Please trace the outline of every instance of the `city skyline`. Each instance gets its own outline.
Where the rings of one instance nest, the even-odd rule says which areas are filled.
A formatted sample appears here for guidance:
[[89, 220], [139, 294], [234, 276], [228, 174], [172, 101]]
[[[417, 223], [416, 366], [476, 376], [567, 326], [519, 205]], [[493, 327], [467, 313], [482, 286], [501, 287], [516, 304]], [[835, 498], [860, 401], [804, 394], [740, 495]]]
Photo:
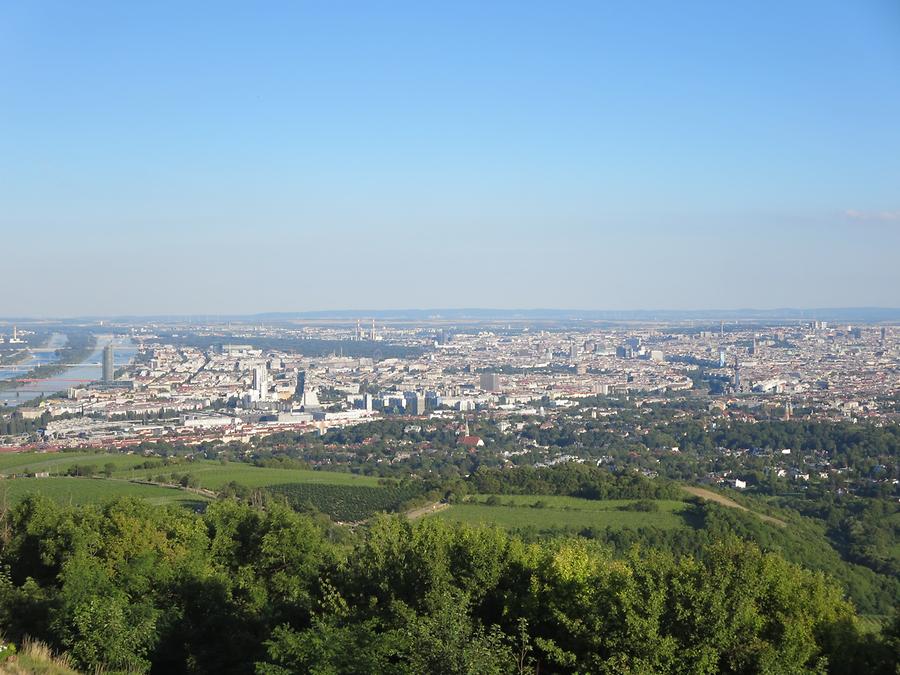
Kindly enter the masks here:
[[673, 5], [657, 2], [615, 9], [573, 2], [565, 10], [534, 3], [457, 3], [445, 8], [400, 2], [386, 7], [274, 4], [262, 13], [232, 4], [27, 4], [4, 8], [0, 25], [0, 125], [0, 199], [5, 273], [31, 292], [5, 294], [0, 315], [232, 314], [345, 307], [487, 307], [683, 308], [900, 306], [900, 200], [900, 92], [894, 85], [900, 57], [900, 12], [893, 2], [873, 0], [859, 3], [825, 2]]

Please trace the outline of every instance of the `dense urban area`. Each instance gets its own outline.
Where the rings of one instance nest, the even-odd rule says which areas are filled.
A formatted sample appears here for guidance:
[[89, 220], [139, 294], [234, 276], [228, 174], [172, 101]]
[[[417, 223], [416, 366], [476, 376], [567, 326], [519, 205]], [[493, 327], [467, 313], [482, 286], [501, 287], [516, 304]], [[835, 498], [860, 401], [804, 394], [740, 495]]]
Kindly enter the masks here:
[[890, 322], [839, 323], [814, 319], [588, 321], [426, 317], [360, 318], [39, 322], [0, 325], [0, 626], [23, 661], [36, 643], [61, 655], [61, 668], [131, 672], [540, 672], [895, 672], [900, 636], [900, 326]]

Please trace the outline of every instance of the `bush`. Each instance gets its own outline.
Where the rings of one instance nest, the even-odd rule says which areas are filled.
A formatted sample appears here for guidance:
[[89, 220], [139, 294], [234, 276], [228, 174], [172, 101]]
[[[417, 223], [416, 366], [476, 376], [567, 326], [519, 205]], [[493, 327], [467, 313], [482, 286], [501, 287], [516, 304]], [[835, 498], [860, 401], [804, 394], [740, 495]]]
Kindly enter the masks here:
[[5, 662], [16, 653], [16, 647], [14, 644], [0, 641], [0, 663]]
[[659, 512], [659, 506], [655, 501], [647, 500], [639, 500], [622, 506], [621, 505], [620, 510], [625, 511], [648, 512]]

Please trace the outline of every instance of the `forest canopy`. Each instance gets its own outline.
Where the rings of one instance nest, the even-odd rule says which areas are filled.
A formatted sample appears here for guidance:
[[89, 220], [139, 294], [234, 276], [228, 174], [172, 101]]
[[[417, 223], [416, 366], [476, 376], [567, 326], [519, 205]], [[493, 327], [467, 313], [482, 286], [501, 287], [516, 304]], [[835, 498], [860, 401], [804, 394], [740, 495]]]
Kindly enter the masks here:
[[135, 672], [324, 673], [510, 673], [643, 672], [742, 673], [769, 671], [892, 672], [897, 624], [880, 637], [862, 632], [854, 609], [831, 579], [727, 536], [696, 556], [633, 548], [621, 557], [596, 541], [570, 537], [532, 544], [496, 529], [453, 526], [431, 518], [414, 524], [397, 516], [380, 516], [352, 533], [274, 502], [258, 508], [227, 498], [212, 504], [203, 515], [174, 507], [158, 508], [130, 498], [84, 507], [62, 507], [46, 499], [32, 496], [4, 515], [0, 585], [0, 625], [8, 639], [21, 640], [26, 634], [67, 652], [80, 669]]

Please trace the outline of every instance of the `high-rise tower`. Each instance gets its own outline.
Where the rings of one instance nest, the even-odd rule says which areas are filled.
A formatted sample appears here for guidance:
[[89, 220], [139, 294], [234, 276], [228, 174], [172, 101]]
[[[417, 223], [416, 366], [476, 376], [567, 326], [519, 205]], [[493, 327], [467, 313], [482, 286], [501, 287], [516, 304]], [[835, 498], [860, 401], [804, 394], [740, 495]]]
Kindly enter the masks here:
[[297, 370], [297, 378], [295, 390], [295, 398], [302, 402], [305, 391], [306, 373], [304, 370]]
[[115, 374], [114, 363], [114, 348], [111, 342], [105, 346], [103, 350], [102, 373], [102, 380], [105, 382], [113, 382]]
[[260, 401], [267, 400], [268, 388], [267, 370], [265, 365], [257, 365], [253, 371], [253, 387], [257, 392]]

